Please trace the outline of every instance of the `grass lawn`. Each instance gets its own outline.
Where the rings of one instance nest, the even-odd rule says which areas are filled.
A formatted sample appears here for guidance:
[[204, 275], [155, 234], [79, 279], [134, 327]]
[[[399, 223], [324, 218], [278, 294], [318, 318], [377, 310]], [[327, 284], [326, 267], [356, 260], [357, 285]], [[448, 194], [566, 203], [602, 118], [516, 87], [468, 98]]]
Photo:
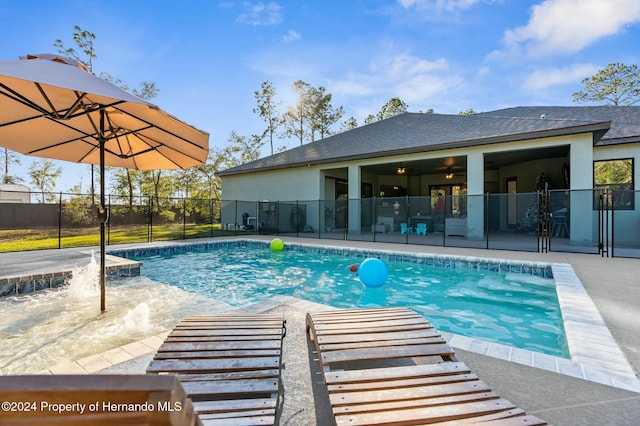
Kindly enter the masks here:
[[[100, 244], [99, 227], [89, 228], [63, 228], [59, 233], [58, 228], [23, 229], [0, 230], [0, 252], [7, 252], [75, 247], [96, 246]], [[220, 224], [210, 225], [206, 224], [202, 225], [189, 224], [185, 227], [181, 224], [171, 224], [167, 225], [153, 225], [151, 241], [168, 240], [177, 240], [194, 238], [235, 235], [233, 231], [223, 231]], [[111, 227], [107, 229], [107, 244], [119, 244], [149, 241], [149, 229], [146, 224], [136, 226], [123, 226]]]

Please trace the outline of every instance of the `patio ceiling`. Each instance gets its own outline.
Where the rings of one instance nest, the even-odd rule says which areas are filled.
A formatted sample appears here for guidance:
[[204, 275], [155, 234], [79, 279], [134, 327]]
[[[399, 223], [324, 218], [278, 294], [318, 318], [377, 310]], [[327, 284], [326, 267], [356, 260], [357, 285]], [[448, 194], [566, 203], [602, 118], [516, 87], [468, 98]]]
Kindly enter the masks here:
[[403, 167], [406, 171], [406, 175], [419, 175], [440, 173], [444, 173], [449, 169], [454, 172], [460, 172], [466, 170], [466, 156], [458, 156], [454, 157], [450, 156], [441, 158], [429, 159], [422, 159], [418, 160], [394, 162], [365, 166], [361, 167], [363, 171], [370, 172], [379, 175], [396, 175], [398, 167]]
[[[466, 156], [450, 156], [439, 158], [392, 162], [365, 166], [361, 167], [364, 171], [380, 175], [393, 175], [397, 174], [397, 167], [403, 167], [406, 171], [406, 175], [418, 175], [450, 172], [465, 172], [467, 168]], [[569, 145], [546, 148], [525, 150], [499, 152], [485, 155], [485, 170], [494, 170], [508, 165], [522, 163], [528, 161], [567, 157], [569, 153]]]

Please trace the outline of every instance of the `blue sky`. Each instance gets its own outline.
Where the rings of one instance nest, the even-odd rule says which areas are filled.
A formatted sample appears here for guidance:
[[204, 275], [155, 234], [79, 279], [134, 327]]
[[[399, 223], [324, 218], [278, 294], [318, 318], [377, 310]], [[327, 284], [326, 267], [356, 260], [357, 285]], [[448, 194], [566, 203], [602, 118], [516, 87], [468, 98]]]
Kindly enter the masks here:
[[[254, 93], [266, 79], [272, 82], [284, 109], [295, 101], [290, 86], [297, 80], [324, 87], [333, 95], [333, 106], [344, 106], [346, 118], [353, 115], [360, 123], [394, 96], [402, 98], [414, 113], [432, 108], [438, 113], [456, 113], [471, 108], [479, 112], [520, 105], [573, 105], [572, 93], [582, 88], [581, 81], [612, 62], [640, 65], [640, 2], [636, 0], [297, 0], [261, 1], [203, 0], [178, 2], [103, 0], [15, 1], [0, 1], [0, 25], [4, 31], [0, 43], [0, 59], [14, 59], [26, 53], [57, 52], [52, 43], [58, 38], [71, 48], [74, 24], [94, 33], [97, 56], [93, 66], [96, 72], [108, 72], [133, 87], [145, 79], [156, 83], [161, 92], [153, 101], [167, 112], [210, 133], [210, 146], [224, 147], [232, 130], [244, 136], [263, 132], [265, 124], [252, 110], [256, 107]], [[66, 191], [81, 177], [88, 183], [89, 167], [60, 162], [64, 172], [55, 190]], [[29, 186], [26, 175], [31, 158], [23, 157], [21, 173]]]

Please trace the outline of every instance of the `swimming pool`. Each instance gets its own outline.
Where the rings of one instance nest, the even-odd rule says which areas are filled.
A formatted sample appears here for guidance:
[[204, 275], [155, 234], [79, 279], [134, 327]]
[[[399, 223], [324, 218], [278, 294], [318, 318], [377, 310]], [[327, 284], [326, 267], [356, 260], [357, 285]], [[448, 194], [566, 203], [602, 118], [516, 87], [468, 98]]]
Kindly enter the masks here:
[[[288, 244], [284, 252], [272, 252], [266, 242], [235, 241], [215, 244], [195, 244], [113, 253], [143, 262], [142, 274], [151, 280], [172, 285], [240, 308], [276, 295], [291, 296], [340, 308], [384, 306], [409, 306], [426, 317], [441, 330], [562, 357], [570, 358], [554, 283], [549, 268], [542, 265], [523, 263], [496, 263], [481, 259], [474, 261], [464, 258], [410, 254], [368, 250], [334, 249]], [[379, 288], [368, 288], [348, 269], [350, 265], [359, 263], [367, 257], [383, 258], [389, 269], [389, 277], [385, 285]]]

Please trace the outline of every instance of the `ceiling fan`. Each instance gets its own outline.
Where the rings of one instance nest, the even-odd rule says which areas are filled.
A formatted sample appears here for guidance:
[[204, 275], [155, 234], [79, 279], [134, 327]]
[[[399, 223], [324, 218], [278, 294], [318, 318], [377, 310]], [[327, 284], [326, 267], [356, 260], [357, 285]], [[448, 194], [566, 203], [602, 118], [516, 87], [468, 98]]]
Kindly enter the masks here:
[[467, 175], [463, 172], [456, 172], [450, 167], [448, 167], [445, 172], [445, 178], [448, 179], [452, 179], [457, 176], [459, 177], [463, 177]]

